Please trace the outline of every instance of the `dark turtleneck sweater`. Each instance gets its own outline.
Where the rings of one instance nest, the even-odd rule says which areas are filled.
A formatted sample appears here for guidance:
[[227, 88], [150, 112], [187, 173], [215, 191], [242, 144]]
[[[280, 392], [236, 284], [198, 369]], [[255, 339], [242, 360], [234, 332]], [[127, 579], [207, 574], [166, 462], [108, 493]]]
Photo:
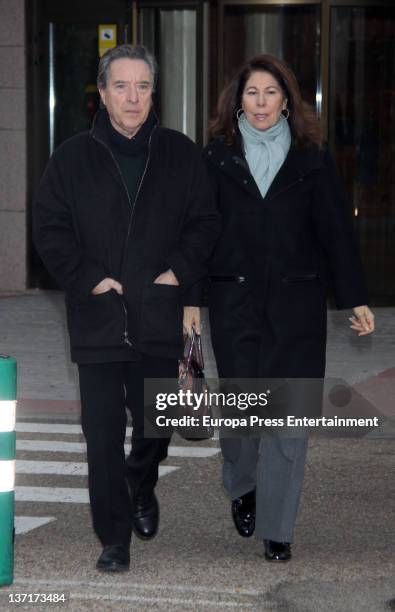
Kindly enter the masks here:
[[142, 177], [148, 156], [148, 144], [150, 135], [153, 128], [157, 121], [156, 117], [153, 111], [151, 110], [146, 120], [136, 134], [136, 135], [129, 139], [117, 131], [112, 125], [107, 112], [105, 112], [108, 138], [111, 150], [115, 158], [123, 177], [129, 196], [130, 202], [133, 203], [137, 194], [138, 187]]
[[[133, 204], [137, 194], [139, 184], [143, 174], [148, 155], [148, 144], [150, 135], [153, 128], [157, 124], [157, 119], [153, 111], [151, 110], [146, 120], [134, 137], [130, 139], [124, 136], [115, 129], [111, 123], [108, 113], [105, 109], [100, 119], [103, 123], [107, 132], [108, 142], [109, 146], [121, 173], [128, 192], [130, 202]], [[107, 351], [107, 356], [109, 361], [117, 360], [130, 361], [136, 361], [141, 359], [141, 354], [134, 348], [125, 345], [122, 354], [118, 348], [113, 357], [111, 349]], [[124, 221], [125, 235], [122, 239], [126, 239], [126, 230], [129, 222], [130, 208], [127, 212], [125, 207], [125, 216]]]

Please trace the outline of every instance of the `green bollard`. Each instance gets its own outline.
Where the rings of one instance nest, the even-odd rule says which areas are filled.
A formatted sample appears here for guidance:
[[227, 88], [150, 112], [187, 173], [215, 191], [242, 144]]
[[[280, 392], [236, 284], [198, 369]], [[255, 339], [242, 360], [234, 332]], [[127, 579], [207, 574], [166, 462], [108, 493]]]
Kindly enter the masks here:
[[15, 470], [16, 438], [15, 430], [16, 410], [16, 361], [11, 357], [4, 355], [0, 355], [0, 586], [9, 585], [13, 583], [14, 551], [14, 504]]

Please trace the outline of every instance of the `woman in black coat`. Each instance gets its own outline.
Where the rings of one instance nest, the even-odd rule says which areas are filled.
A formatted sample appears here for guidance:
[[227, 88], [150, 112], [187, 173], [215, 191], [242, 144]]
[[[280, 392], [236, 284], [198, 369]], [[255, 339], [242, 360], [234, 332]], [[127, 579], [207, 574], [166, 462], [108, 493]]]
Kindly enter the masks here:
[[[260, 55], [247, 62], [221, 94], [217, 116], [211, 126], [212, 139], [204, 153], [223, 223], [222, 232], [212, 259], [209, 304], [212, 341], [220, 378], [266, 378], [323, 379], [325, 370], [326, 328], [326, 299], [328, 287], [332, 288], [338, 309], [353, 309], [352, 327], [360, 336], [374, 331], [374, 317], [367, 305], [367, 290], [353, 234], [352, 223], [340, 178], [327, 148], [323, 145], [321, 132], [313, 110], [303, 102], [295, 76], [285, 63], [269, 55]], [[265, 542], [265, 559], [283, 561], [291, 557], [291, 544], [303, 478], [308, 436], [284, 437], [264, 434], [259, 438], [220, 439], [224, 459], [223, 480], [232, 502], [232, 515], [238, 532], [246, 538], [254, 534]]]

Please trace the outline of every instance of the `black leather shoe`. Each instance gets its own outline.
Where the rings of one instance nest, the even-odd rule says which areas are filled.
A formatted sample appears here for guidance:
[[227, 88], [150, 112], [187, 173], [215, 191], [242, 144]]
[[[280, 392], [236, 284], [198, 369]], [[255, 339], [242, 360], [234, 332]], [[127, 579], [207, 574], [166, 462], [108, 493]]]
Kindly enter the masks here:
[[153, 538], [157, 533], [159, 522], [159, 503], [153, 491], [150, 495], [137, 495], [133, 500], [133, 504], [132, 527], [135, 534], [140, 538], [146, 540]]
[[129, 569], [130, 561], [130, 556], [129, 549], [123, 545], [108, 545], [104, 547], [95, 567], [100, 571], [119, 572], [126, 571]]
[[233, 500], [231, 505], [233, 521], [239, 534], [244, 537], [250, 537], [253, 535], [255, 528], [255, 490], [253, 490], [240, 497]]
[[265, 559], [269, 561], [286, 561], [290, 560], [292, 555], [290, 543], [284, 542], [278, 542], [270, 540], [264, 540], [265, 555]]

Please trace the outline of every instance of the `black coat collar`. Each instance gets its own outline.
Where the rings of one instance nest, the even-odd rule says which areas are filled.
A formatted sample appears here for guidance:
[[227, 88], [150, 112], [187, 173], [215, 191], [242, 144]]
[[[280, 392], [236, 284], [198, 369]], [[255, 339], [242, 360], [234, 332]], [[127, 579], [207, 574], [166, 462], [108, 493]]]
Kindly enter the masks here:
[[92, 136], [96, 137], [110, 145], [112, 144], [123, 150], [126, 154], [135, 148], [139, 148], [139, 146], [147, 143], [152, 130], [159, 122], [155, 111], [151, 109], [146, 120], [137, 133], [133, 138], [129, 139], [124, 136], [115, 130], [111, 124], [107, 109], [103, 108], [98, 111], [94, 117], [91, 132]]
[[[229, 146], [221, 137], [210, 142], [205, 149], [205, 158], [222, 172], [237, 182], [252, 195], [262, 199], [257, 185], [251, 174], [243, 151], [241, 138], [239, 134], [234, 143]], [[323, 166], [322, 155], [318, 149], [313, 147], [304, 149], [299, 148], [293, 143], [284, 162], [274, 179], [264, 199], [266, 201], [271, 199], [283, 191], [300, 182], [311, 172]]]
[[[105, 158], [106, 161], [105, 166], [106, 170], [110, 172], [115, 179], [120, 185], [124, 186], [124, 183], [119, 166], [115, 159], [113, 151], [114, 145], [114, 141], [111, 137], [110, 127], [114, 131], [110, 124], [108, 114], [106, 109], [100, 109], [96, 114], [94, 118], [90, 134], [106, 151], [106, 155], [110, 155], [110, 163], [107, 163], [108, 157]], [[155, 112], [151, 110], [146, 122], [140, 129], [136, 137], [138, 137], [137, 147], [134, 148], [136, 152], [139, 146], [147, 146], [151, 141], [158, 131], [159, 123]], [[118, 142], [118, 147], [121, 140], [126, 141], [127, 139], [119, 135], [121, 137]], [[133, 142], [130, 146], [133, 150]]]

